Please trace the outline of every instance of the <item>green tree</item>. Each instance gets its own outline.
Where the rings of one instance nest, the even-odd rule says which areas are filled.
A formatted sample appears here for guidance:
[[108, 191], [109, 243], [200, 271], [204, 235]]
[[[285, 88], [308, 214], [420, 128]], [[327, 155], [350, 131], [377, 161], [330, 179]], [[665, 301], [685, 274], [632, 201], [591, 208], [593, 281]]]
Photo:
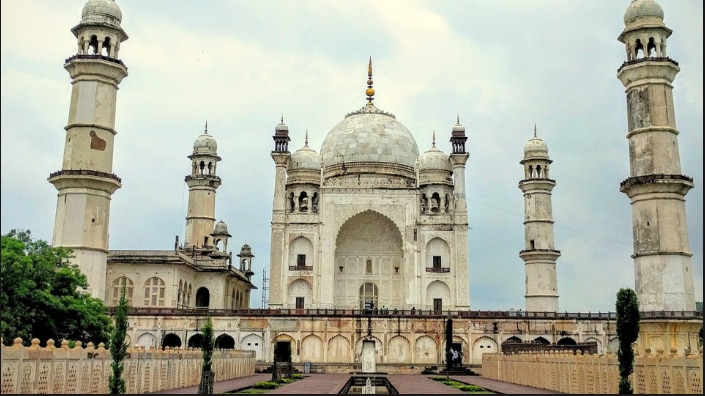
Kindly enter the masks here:
[[202, 349], [203, 359], [201, 381], [198, 390], [198, 394], [213, 394], [213, 385], [214, 373], [212, 370], [212, 361], [215, 341], [214, 336], [212, 319], [209, 315], [202, 330]]
[[640, 317], [639, 306], [637, 297], [634, 291], [628, 288], [621, 288], [617, 294], [616, 306], [617, 318], [617, 333], [619, 341], [619, 346], [618, 355], [620, 379], [619, 384], [619, 394], [633, 394], [633, 389], [628, 376], [633, 373], [634, 353], [631, 345], [638, 339]]
[[1, 237], [0, 320], [0, 333], [6, 345], [11, 344], [14, 338], [21, 337], [27, 346], [33, 337], [38, 339], [43, 343], [52, 338], [57, 344], [64, 340], [81, 341], [84, 345], [91, 341], [95, 344], [108, 341], [111, 324], [106, 308], [102, 300], [92, 297], [84, 291], [88, 284], [85, 276], [78, 267], [70, 262], [71, 250], [60, 247], [52, 247], [46, 241], [32, 239], [30, 231], [13, 230]]
[[120, 292], [120, 296], [114, 319], [115, 323], [111, 333], [109, 347], [112, 360], [111, 366], [112, 372], [109, 378], [109, 390], [111, 394], [124, 394], [126, 390], [125, 382], [122, 376], [124, 370], [124, 366], [123, 362], [125, 358], [128, 345], [125, 340], [128, 324], [128, 302], [126, 296], [126, 286], [123, 285]]

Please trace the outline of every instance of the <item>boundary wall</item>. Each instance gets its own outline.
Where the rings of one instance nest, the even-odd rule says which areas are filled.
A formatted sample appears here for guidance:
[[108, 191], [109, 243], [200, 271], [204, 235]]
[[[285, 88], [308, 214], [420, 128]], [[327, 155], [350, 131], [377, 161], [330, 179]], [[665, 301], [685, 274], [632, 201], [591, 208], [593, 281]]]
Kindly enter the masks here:
[[[490, 379], [513, 383], [570, 394], [618, 394], [619, 366], [617, 355], [610, 353], [598, 355], [583, 355], [581, 351], [574, 355], [570, 350], [556, 352], [522, 352], [515, 354], [483, 354], [482, 376]], [[630, 378], [635, 394], [702, 394], [703, 364], [703, 353], [702, 347], [698, 353], [678, 354], [674, 348], [667, 355], [661, 348], [654, 354], [649, 353], [635, 357], [634, 370]]]
[[[54, 347], [54, 340], [48, 340], [46, 347], [40, 347], [39, 339], [32, 339], [30, 347], [23, 346], [21, 338], [16, 338], [12, 346], [1, 345], [2, 378], [1, 394], [109, 394], [108, 380], [112, 373], [110, 352], [104, 348], [103, 342], [96, 348], [89, 342], [85, 348], [77, 341], [75, 347], [69, 349], [67, 341], [63, 341], [60, 347]], [[183, 349], [147, 350], [142, 346], [138, 345], [127, 350], [128, 356], [123, 362], [124, 368], [123, 374], [127, 394], [139, 394], [199, 385], [203, 360], [201, 349], [187, 350]], [[254, 375], [256, 359], [254, 351], [232, 350], [215, 350], [213, 356], [213, 369], [216, 381], [226, 380]]]

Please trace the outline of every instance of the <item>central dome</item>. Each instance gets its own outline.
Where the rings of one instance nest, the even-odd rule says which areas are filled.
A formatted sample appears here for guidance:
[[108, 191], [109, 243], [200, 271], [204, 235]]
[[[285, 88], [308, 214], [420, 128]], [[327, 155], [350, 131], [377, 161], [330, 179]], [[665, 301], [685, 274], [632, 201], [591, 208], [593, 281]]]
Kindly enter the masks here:
[[359, 110], [348, 114], [345, 118], [330, 130], [324, 141], [320, 152], [324, 168], [334, 165], [349, 163], [382, 163], [407, 166], [413, 169], [419, 154], [417, 143], [410, 131], [391, 114], [383, 111], [369, 103]]

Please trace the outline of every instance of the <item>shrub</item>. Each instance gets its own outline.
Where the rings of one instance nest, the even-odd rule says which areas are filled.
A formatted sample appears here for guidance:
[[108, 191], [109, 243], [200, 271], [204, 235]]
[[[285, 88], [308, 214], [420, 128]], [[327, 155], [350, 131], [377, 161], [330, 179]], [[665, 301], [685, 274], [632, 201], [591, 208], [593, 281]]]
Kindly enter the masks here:
[[294, 373], [292, 376], [293, 379], [298, 380], [302, 379], [305, 377], [302, 374], [298, 373]]
[[262, 382], [254, 383], [253, 388], [260, 389], [276, 389], [278, 386], [278, 384], [274, 382], [270, 381], [266, 381]]
[[479, 386], [473, 385], [464, 385], [457, 388], [460, 389], [458, 390], [469, 392], [476, 392], [487, 391], [487, 390]]

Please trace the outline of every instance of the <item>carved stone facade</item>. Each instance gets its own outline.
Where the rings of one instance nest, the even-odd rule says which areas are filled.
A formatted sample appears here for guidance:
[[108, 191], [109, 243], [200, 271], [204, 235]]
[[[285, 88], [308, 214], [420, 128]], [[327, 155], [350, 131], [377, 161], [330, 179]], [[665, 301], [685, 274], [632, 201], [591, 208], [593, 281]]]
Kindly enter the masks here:
[[[403, 309], [469, 309], [467, 246], [467, 207], [464, 194], [464, 166], [468, 156], [464, 149], [465, 130], [458, 122], [453, 131], [455, 138], [463, 141], [450, 156], [435, 148], [435, 134], [432, 149], [419, 155], [415, 138], [394, 116], [375, 107], [370, 96], [364, 108], [350, 114], [330, 131], [323, 144], [320, 155], [309, 147], [307, 139], [303, 148], [293, 153], [288, 152], [288, 127], [281, 122], [275, 129], [275, 149], [272, 153], [276, 168], [272, 229], [269, 308], [298, 308], [361, 309], [367, 306]], [[457, 191], [454, 186], [459, 183], [463, 188]]]

